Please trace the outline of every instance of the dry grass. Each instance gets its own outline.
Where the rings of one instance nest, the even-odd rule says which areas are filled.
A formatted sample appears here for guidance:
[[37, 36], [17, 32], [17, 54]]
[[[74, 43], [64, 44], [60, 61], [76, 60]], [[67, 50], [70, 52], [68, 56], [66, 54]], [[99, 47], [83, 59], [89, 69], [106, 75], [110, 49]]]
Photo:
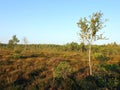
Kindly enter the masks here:
[[[49, 88], [52, 83], [49, 83], [52, 81], [53, 77], [54, 68], [56, 68], [58, 64], [62, 61], [66, 61], [69, 62], [70, 65], [72, 69], [71, 75], [72, 73], [73, 77], [79, 80], [88, 76], [89, 75], [89, 71], [87, 57], [88, 57], [86, 53], [81, 53], [78, 51], [61, 51], [49, 50], [33, 51], [30, 52], [26, 51], [19, 53], [16, 54], [19, 56], [15, 57], [16, 53], [8, 50], [3, 50], [1, 51], [0, 60], [0, 89], [15, 89], [19, 90], [23, 89], [30, 90], [45, 90], [45, 89], [45, 88]], [[119, 62], [120, 62], [120, 55], [112, 55], [113, 59], [105, 63], [108, 64], [115, 64]], [[93, 71], [96, 72], [97, 70], [97, 65], [99, 65], [99, 61], [93, 59], [92, 61], [93, 65]], [[50, 89], [46, 89], [47, 90], [49, 90]]]

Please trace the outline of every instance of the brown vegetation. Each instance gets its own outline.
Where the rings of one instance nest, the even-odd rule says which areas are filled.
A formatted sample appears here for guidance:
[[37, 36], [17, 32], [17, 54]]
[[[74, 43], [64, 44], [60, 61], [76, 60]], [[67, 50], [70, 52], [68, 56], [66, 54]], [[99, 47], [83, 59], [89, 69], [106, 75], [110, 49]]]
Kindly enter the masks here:
[[[106, 88], [110, 90], [119, 90], [120, 88], [120, 74], [119, 76], [120, 70], [120, 54], [119, 49], [120, 51], [120, 45], [112, 47], [112, 50], [110, 45], [106, 45], [102, 46], [94, 45], [92, 47], [92, 51], [95, 53], [91, 55], [92, 59], [93, 71], [93, 76], [89, 76], [88, 58], [87, 51], [83, 52], [82, 53], [81, 47], [80, 45], [76, 46], [80, 48], [76, 48], [70, 47], [64, 45], [60, 46], [61, 45], [27, 45], [26, 50], [24, 50], [24, 45], [16, 45], [14, 50], [10, 48], [6, 45], [2, 45], [1, 47], [0, 45], [0, 90], [52, 90], [101, 90], [102, 88]], [[55, 69], [59, 71], [56, 72], [61, 73], [61, 69], [58, 68], [66, 68], [65, 65], [69, 65], [71, 69], [69, 74], [65, 73], [65, 75], [62, 71], [63, 75], [64, 76], [58, 77], [54, 77]], [[63, 66], [58, 65], [63, 61], [67, 62], [67, 64], [63, 64]]]

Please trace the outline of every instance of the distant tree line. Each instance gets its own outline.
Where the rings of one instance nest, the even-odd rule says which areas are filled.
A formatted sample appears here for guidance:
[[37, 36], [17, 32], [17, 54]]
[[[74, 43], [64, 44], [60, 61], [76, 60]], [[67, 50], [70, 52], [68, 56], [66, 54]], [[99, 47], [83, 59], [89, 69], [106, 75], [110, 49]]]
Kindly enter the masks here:
[[[84, 53], [84, 52], [88, 52], [88, 45], [84, 45], [83, 43], [78, 44], [77, 42], [73, 42], [62, 45], [52, 44], [25, 44], [27, 43], [22, 44], [18, 44], [20, 41], [15, 34], [14, 36], [13, 34], [12, 39], [11, 38], [8, 42], [8, 44], [5, 44], [1, 42], [0, 45], [0, 49], [8, 49], [15, 50], [13, 49], [23, 50], [21, 51], [26, 50], [34, 50], [38, 51], [43, 49], [48, 50], [64, 51], [74, 51]], [[120, 45], [115, 42], [110, 43], [105, 45], [92, 45], [92, 53], [95, 53], [100, 52], [106, 55], [113, 55], [120, 54]]]

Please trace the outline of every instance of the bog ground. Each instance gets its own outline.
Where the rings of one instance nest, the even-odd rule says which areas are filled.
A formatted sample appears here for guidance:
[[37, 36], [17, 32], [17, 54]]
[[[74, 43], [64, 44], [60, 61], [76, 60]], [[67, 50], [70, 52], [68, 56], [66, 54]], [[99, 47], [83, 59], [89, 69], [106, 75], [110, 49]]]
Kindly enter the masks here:
[[92, 54], [91, 56], [92, 60], [92, 64], [93, 74], [91, 77], [89, 74], [88, 55], [88, 53], [87, 48], [84, 52], [81, 45], [66, 44], [68, 45], [27, 45], [27, 47], [24, 45], [17, 45], [13, 48], [9, 48], [8, 46], [3, 44], [0, 49], [0, 89], [3, 90], [107, 90], [105, 89], [112, 90], [119, 90], [120, 88], [120, 46], [118, 45], [111, 44], [107, 45], [93, 45], [92, 48]]

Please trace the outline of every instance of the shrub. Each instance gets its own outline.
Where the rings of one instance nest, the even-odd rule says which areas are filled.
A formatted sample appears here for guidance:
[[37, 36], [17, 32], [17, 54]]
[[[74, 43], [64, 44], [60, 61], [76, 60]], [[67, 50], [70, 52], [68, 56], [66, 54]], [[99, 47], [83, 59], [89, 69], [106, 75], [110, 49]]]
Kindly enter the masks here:
[[13, 57], [15, 59], [19, 59], [23, 57], [19, 54], [14, 54]]
[[100, 88], [108, 88], [110, 90], [116, 90], [116, 89], [119, 85], [119, 81], [117, 77], [116, 78], [114, 74], [110, 74], [106, 73], [107, 74], [103, 74], [94, 76], [95, 78], [96, 85]]
[[110, 90], [120, 90], [115, 88], [120, 88], [118, 87], [119, 85], [119, 81], [120, 83], [119, 77], [119, 73], [120, 67], [116, 64], [101, 64], [103, 65], [99, 65], [101, 66], [99, 67], [101, 71], [98, 71], [100, 72], [95, 75], [95, 80], [98, 87], [103, 88], [108, 88]]
[[19, 87], [19, 89], [17, 90], [26, 90], [24, 89], [30, 82], [30, 80], [26, 78], [21, 76], [22, 77], [18, 77], [17, 80], [16, 79], [13, 83], [14, 87]]
[[98, 88], [96, 84], [95, 79], [93, 76], [87, 76], [87, 77], [82, 79], [82, 80], [79, 81], [79, 85], [81, 89], [79, 90], [99, 90], [96, 88]]
[[95, 53], [94, 56], [95, 59], [101, 61], [106, 61], [110, 60], [110, 57], [104, 55], [100, 53]]
[[14, 53], [19, 54], [23, 51], [21, 50], [18, 49], [14, 50]]
[[68, 62], [66, 61], [61, 61], [58, 65], [54, 70], [53, 75], [54, 73], [54, 77], [59, 78], [65, 78], [63, 79], [67, 78], [67, 77], [71, 72], [71, 68]]
[[102, 65], [102, 67], [103, 67], [108, 71], [119, 72], [120, 71], [120, 67], [118, 65], [114, 64], [107, 64], [109, 65], [105, 64], [107, 65]]

